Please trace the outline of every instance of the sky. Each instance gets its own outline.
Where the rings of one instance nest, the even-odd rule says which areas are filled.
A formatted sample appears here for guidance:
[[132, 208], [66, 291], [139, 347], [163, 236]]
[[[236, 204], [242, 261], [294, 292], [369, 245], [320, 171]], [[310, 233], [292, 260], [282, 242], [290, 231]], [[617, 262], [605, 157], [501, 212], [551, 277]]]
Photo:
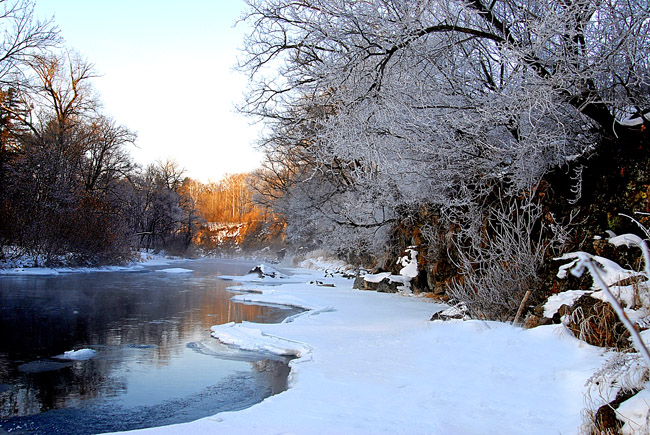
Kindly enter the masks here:
[[217, 181], [227, 174], [250, 171], [260, 166], [262, 155], [253, 148], [260, 129], [251, 120], [235, 112], [235, 104], [242, 101], [247, 77], [233, 70], [245, 33], [245, 25], [233, 26], [246, 6], [240, 0], [36, 0], [36, 16], [42, 19], [53, 17], [68, 48], [77, 51], [93, 64], [99, 76], [93, 81], [104, 107], [103, 112], [138, 135], [137, 148], [131, 148], [131, 156], [143, 166], [159, 160], [174, 159], [186, 170], [186, 175], [204, 182]]

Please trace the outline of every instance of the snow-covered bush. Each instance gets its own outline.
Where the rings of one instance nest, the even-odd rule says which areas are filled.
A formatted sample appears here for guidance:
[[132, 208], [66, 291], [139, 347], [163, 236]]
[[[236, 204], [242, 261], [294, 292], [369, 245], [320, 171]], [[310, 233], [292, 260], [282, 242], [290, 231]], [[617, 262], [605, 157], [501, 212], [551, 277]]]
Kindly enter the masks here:
[[562, 277], [569, 271], [578, 277], [587, 270], [592, 275], [594, 292], [591, 297], [607, 301], [629, 333], [636, 353], [617, 353], [587, 382], [588, 390], [588, 407], [585, 413], [585, 422], [582, 429], [587, 434], [601, 433], [644, 434], [650, 433], [650, 403], [647, 399], [650, 395], [650, 354], [647, 343], [639, 329], [643, 328], [650, 312], [650, 252], [646, 241], [632, 234], [609, 238], [609, 242], [617, 246], [635, 246], [641, 249], [645, 269], [639, 272], [625, 269], [610, 260], [583, 252], [566, 254], [560, 259], [571, 259], [571, 262], [562, 266], [558, 275]]
[[[646, 398], [650, 389], [647, 384], [650, 379], [650, 373], [647, 366], [639, 354], [621, 353], [615, 353], [587, 382], [586, 407], [583, 413], [583, 424], [580, 432], [587, 435], [619, 433], [629, 435], [637, 434], [644, 435], [650, 432], [650, 423], [647, 419], [650, 402]], [[645, 413], [639, 411], [637, 407], [630, 406], [636, 399], [641, 401], [641, 408], [645, 407]], [[623, 404], [629, 402], [627, 409]], [[643, 415], [642, 420], [637, 415]]]
[[448, 292], [454, 299], [465, 303], [472, 317], [504, 320], [513, 320], [524, 301], [540, 287], [538, 272], [544, 259], [544, 254], [549, 242], [543, 239], [540, 226], [541, 207], [533, 200], [527, 197], [524, 201], [514, 198], [506, 198], [469, 210], [464, 219], [465, 224], [456, 235], [455, 243], [457, 250], [460, 277], [449, 285]]
[[[560, 273], [570, 270], [572, 274], [579, 276], [587, 270], [592, 277], [594, 289], [601, 289], [591, 297], [601, 298], [611, 304], [618, 317], [630, 334], [635, 348], [645, 360], [646, 366], [650, 368], [650, 353], [632, 319], [646, 318], [649, 313], [650, 303], [648, 284], [650, 276], [650, 252], [646, 242], [636, 235], [628, 234], [623, 236], [609, 238], [610, 243], [617, 245], [635, 245], [641, 249], [645, 264], [645, 270], [641, 272], [635, 272], [627, 271], [611, 261], [583, 252], [568, 254], [561, 258], [567, 258], [574, 257], [573, 261], [561, 268]], [[633, 276], [641, 279], [630, 280]]]

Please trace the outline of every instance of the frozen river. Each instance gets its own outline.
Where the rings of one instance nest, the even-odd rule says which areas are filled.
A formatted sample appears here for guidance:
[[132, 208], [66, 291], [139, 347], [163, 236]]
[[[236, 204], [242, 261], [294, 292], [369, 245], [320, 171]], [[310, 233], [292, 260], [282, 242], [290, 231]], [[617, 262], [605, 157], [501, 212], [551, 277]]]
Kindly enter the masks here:
[[210, 337], [210, 326], [235, 321], [278, 322], [297, 311], [275, 307], [239, 304], [231, 301], [232, 293], [225, 288], [233, 283], [220, 280], [217, 275], [244, 275], [254, 263], [218, 260], [195, 260], [148, 268], [135, 272], [99, 272], [66, 274], [55, 276], [0, 276], [0, 432], [88, 434], [163, 425], [193, 420], [222, 411], [244, 408], [286, 388], [287, 361], [274, 357], [236, 351], [222, 345]]

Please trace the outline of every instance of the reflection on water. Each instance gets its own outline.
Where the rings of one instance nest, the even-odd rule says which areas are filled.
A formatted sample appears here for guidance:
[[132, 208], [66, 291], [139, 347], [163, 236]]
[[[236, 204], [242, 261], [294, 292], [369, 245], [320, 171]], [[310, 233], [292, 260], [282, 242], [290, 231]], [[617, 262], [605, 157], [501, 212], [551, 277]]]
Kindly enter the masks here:
[[[137, 428], [192, 420], [221, 411], [244, 408], [286, 388], [287, 361], [262, 360], [260, 355], [235, 351], [209, 338], [209, 326], [228, 322], [255, 321], [276, 322], [296, 312], [292, 310], [233, 303], [225, 285], [231, 285], [215, 276], [243, 274], [251, 268], [250, 264], [205, 260], [173, 265], [194, 270], [193, 274], [141, 273], [93, 273], [46, 277], [0, 277], [0, 375], [0, 429], [27, 431], [31, 433], [93, 433]], [[58, 358], [66, 351], [89, 348], [96, 351], [90, 359], [69, 361]]]

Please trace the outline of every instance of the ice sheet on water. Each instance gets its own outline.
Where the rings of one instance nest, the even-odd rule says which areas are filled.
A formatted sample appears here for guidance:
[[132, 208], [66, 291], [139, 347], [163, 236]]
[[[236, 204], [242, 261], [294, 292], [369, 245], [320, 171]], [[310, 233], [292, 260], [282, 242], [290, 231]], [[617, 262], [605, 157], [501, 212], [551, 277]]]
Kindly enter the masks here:
[[59, 370], [69, 366], [71, 363], [49, 360], [51, 359], [43, 359], [29, 362], [18, 366], [18, 370], [25, 373], [40, 373], [50, 371]]
[[178, 274], [193, 273], [193, 270], [189, 269], [181, 268], [167, 268], [165, 269], [161, 269], [156, 271], [159, 272], [171, 274]]
[[263, 333], [261, 330], [232, 322], [226, 324], [212, 326], [212, 336], [222, 343], [232, 345], [244, 350], [260, 352], [266, 352], [280, 356], [294, 356], [300, 358], [311, 353], [311, 346], [300, 342], [284, 338]]

